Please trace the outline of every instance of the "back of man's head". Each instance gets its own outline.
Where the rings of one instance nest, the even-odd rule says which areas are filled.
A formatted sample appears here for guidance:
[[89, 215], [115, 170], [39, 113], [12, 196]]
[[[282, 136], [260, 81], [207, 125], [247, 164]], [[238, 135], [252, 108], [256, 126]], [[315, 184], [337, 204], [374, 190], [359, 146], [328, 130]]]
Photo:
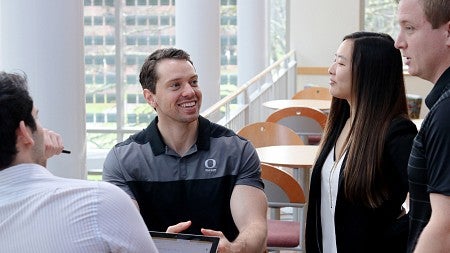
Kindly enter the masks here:
[[36, 128], [36, 123], [32, 115], [33, 101], [29, 94], [27, 86], [27, 80], [25, 75], [7, 73], [5, 72], [0, 72], [0, 154], [0, 170], [9, 167], [15, 158], [17, 153], [16, 144], [16, 130], [19, 126], [20, 121], [24, 121], [24, 123], [34, 131]]

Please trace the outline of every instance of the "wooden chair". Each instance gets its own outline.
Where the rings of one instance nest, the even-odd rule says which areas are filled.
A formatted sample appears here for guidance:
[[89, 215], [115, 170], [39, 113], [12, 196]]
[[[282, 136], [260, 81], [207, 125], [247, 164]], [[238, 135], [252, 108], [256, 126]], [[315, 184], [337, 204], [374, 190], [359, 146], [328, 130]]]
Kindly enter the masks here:
[[270, 217], [268, 220], [268, 227], [267, 248], [269, 251], [274, 250], [279, 250], [302, 251], [303, 249], [302, 242], [304, 241], [302, 233], [303, 229], [304, 221], [294, 219], [296, 218], [280, 220], [274, 213], [285, 206], [302, 210], [306, 203], [304, 191], [298, 182], [290, 175], [284, 171], [268, 164], [261, 163], [262, 178], [265, 185], [265, 192], [268, 199], [269, 209], [271, 213]]
[[277, 123], [271, 122], [257, 122], [245, 126], [237, 132], [237, 134], [247, 139], [252, 143], [255, 148], [267, 146], [280, 145], [302, 145], [304, 144], [302, 140], [293, 130], [286, 126]]
[[290, 107], [286, 108], [280, 109], [272, 113], [267, 117], [266, 121], [281, 124], [287, 126], [292, 129], [301, 137], [305, 144], [314, 145], [319, 143], [324, 129], [326, 124], [327, 119], [327, 115], [323, 112], [319, 110], [313, 108], [305, 107]]
[[329, 91], [329, 88], [325, 87], [309, 87], [297, 92], [297, 93], [292, 96], [292, 99], [314, 99], [327, 100], [331, 100], [332, 96]]

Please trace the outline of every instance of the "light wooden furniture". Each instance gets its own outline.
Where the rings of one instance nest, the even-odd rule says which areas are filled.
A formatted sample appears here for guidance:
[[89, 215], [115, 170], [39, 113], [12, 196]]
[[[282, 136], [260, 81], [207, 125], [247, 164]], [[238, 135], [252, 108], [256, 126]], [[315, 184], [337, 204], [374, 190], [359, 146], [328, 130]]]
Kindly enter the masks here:
[[280, 220], [279, 211], [281, 208], [288, 207], [299, 209], [304, 207], [306, 202], [305, 195], [302, 188], [296, 180], [290, 175], [284, 171], [277, 168], [271, 165], [262, 163], [261, 166], [261, 176], [265, 185], [265, 192], [268, 200], [269, 208], [271, 214], [268, 220], [268, 229], [267, 246], [269, 250], [280, 250], [301, 251], [303, 238], [301, 227], [302, 227], [301, 222], [294, 219], [286, 220]]
[[309, 193], [309, 175], [310, 175], [309, 171], [312, 167], [316, 159], [317, 154], [320, 146], [314, 145], [278, 145], [272, 146], [260, 147], [256, 148], [259, 158], [262, 163], [267, 163], [276, 166], [291, 168], [293, 169], [292, 173], [294, 177], [301, 185], [306, 195], [310, 194]]
[[308, 99], [281, 99], [279, 100], [271, 100], [263, 103], [263, 106], [272, 109], [280, 109], [290, 107], [308, 107], [313, 108], [324, 111], [328, 111], [330, 109], [331, 105], [331, 100]]
[[315, 145], [278, 145], [274, 146], [257, 147], [256, 149], [261, 162], [266, 163], [277, 166], [287, 167], [292, 168], [296, 170], [303, 169], [310, 169], [314, 164], [319, 147]]
[[319, 110], [313, 108], [305, 107], [289, 107], [280, 109], [272, 113], [267, 117], [266, 121], [278, 123], [287, 126], [292, 129], [301, 137], [305, 144], [314, 145], [319, 143], [326, 124], [327, 119], [327, 115], [323, 112]]
[[[274, 166], [288, 167], [293, 169], [293, 176], [302, 188], [305, 196], [309, 196], [310, 170], [314, 163], [320, 146], [312, 145], [280, 145], [278, 146], [271, 146], [256, 148], [256, 150], [260, 159], [261, 163], [267, 163]], [[298, 221], [300, 221], [301, 232], [304, 233], [305, 223], [306, 219], [307, 207], [305, 207], [301, 210], [295, 209], [293, 211], [293, 217]]]
[[319, 124], [322, 129], [324, 129], [326, 124], [327, 119], [327, 115], [325, 114], [321, 111], [313, 108], [307, 107], [290, 107], [286, 108], [283, 108], [276, 111], [270, 114], [266, 120], [266, 121], [271, 122], [278, 122], [283, 119], [287, 117], [307, 117], [313, 119]]
[[276, 145], [303, 145], [303, 141], [293, 130], [286, 126], [279, 124], [271, 122], [257, 122], [245, 126], [236, 133], [245, 138], [251, 142], [255, 148]]
[[328, 87], [309, 87], [299, 91], [291, 97], [293, 98], [291, 99], [315, 99], [326, 100], [330, 100], [332, 99], [332, 95], [331, 95]]

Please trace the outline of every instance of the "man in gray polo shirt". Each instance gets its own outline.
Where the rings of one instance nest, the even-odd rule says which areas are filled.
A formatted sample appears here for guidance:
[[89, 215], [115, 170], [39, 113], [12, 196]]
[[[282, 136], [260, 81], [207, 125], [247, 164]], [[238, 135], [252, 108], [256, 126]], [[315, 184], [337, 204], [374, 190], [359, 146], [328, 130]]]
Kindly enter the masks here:
[[263, 190], [259, 161], [256, 151], [250, 143], [236, 135], [233, 131], [209, 121], [199, 115], [202, 97], [198, 84], [198, 77], [189, 55], [181, 49], [170, 48], [157, 50], [148, 57], [142, 67], [140, 75], [140, 82], [143, 88], [143, 94], [148, 103], [156, 110], [158, 115], [147, 128], [116, 145], [109, 153], [104, 164], [103, 179], [117, 185], [130, 195], [139, 208], [149, 230], [202, 234], [220, 237], [219, 252], [260, 252], [264, 251], [267, 232], [267, 200]]

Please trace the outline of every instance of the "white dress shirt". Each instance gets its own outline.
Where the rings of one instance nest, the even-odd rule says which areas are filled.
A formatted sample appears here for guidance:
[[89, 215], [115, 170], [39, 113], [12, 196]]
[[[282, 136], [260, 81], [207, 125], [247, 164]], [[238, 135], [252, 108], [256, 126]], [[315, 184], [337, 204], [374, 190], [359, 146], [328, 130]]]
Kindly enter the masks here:
[[63, 178], [54, 176], [44, 167], [34, 164], [20, 164], [0, 171], [0, 252], [17, 253], [38, 252], [43, 253], [62, 252], [67, 253], [84, 252], [88, 253], [99, 252], [144, 252], [149, 253], [158, 252], [148, 232], [143, 219], [127, 194], [117, 187], [109, 183]]

